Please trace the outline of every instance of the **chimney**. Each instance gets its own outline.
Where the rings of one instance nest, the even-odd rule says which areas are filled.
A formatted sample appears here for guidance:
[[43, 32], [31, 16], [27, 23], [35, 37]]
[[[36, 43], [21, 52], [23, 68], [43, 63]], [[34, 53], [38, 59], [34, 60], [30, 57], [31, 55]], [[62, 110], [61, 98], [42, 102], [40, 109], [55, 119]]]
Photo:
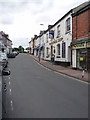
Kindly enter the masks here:
[[50, 29], [52, 26], [53, 25], [48, 25], [48, 29]]

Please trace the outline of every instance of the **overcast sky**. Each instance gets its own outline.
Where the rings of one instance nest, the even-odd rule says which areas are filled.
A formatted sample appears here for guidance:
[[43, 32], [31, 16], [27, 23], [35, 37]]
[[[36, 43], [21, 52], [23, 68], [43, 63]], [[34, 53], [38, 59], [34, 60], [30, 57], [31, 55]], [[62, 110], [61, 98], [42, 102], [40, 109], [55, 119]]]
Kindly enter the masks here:
[[[57, 21], [66, 13], [71, 9], [81, 4], [82, 3], [88, 1], [86, 0], [0, 0], [0, 31], [4, 31], [7, 34], [9, 34], [9, 38], [13, 41], [13, 47], [19, 47], [17, 46], [22, 45], [24, 47], [28, 47], [29, 45], [29, 43], [28, 43], [30, 40], [34, 35], [35, 34], [39, 35], [40, 30], [47, 29], [48, 25], [52, 25], [53, 24]], [[43, 26], [39, 25], [41, 24], [45, 24]]]

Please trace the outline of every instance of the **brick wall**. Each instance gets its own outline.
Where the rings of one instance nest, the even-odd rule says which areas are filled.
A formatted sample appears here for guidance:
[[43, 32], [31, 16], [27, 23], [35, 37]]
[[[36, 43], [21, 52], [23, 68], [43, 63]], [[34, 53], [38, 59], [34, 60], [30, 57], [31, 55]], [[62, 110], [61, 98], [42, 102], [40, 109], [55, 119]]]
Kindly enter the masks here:
[[73, 17], [73, 21], [72, 25], [73, 23], [73, 29], [72, 27], [73, 33], [73, 40], [83, 38], [88, 36], [89, 30], [89, 12], [90, 10], [86, 10], [88, 11], [85, 11], [82, 13], [78, 15]]

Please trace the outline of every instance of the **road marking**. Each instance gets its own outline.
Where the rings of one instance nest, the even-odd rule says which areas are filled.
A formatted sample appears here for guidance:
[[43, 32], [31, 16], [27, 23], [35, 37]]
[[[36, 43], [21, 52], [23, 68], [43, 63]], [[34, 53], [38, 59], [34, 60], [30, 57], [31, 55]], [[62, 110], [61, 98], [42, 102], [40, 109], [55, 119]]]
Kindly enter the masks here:
[[11, 106], [12, 104], [12, 99], [11, 101]]
[[10, 96], [11, 94], [11, 88], [10, 90]]
[[13, 111], [13, 104], [12, 100], [10, 101], [11, 107], [11, 111]]
[[9, 86], [11, 84], [10, 80], [9, 82]]
[[9, 79], [10, 81], [10, 76]]
[[65, 74], [54, 71], [54, 73], [67, 77], [77, 81], [80, 82], [84, 83], [88, 85], [89, 83], [85, 81], [83, 81], [79, 79], [75, 78], [71, 76], [65, 75]]
[[34, 60], [37, 64], [50, 71], [52, 71], [57, 74], [70, 78], [79, 82], [84, 83], [88, 85], [89, 83], [85, 81], [80, 80], [80, 79], [69, 76], [62, 73], [60, 73], [56, 71], [50, 69], [42, 65], [35, 60]]
[[39, 63], [35, 60], [34, 60], [36, 63], [45, 69], [49, 71], [53, 71], [52, 70], [46, 67]]

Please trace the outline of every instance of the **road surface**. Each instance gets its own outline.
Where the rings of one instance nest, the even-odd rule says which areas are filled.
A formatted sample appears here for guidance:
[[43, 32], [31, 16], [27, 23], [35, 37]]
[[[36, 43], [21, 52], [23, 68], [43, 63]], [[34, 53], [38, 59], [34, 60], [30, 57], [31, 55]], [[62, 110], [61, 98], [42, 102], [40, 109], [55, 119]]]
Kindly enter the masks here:
[[14, 59], [10, 59], [9, 62], [9, 66], [11, 71], [11, 75], [9, 76], [3, 77], [3, 82], [5, 82], [7, 86], [6, 98], [4, 95], [3, 100], [3, 101], [6, 107], [6, 115], [3, 110], [3, 119], [4, 117], [9, 118], [87, 118], [88, 116], [88, 84], [81, 82], [67, 76], [65, 76], [58, 74], [53, 71], [47, 69], [43, 67], [32, 59], [29, 54], [20, 54]]

